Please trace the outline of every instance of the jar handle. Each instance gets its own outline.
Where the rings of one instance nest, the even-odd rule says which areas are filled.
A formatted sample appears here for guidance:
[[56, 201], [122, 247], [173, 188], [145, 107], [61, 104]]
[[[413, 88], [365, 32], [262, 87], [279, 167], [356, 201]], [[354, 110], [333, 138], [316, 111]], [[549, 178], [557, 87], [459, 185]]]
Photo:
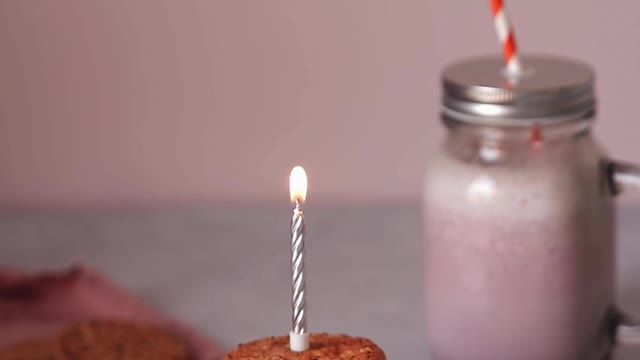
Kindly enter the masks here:
[[608, 170], [611, 189], [615, 195], [627, 190], [640, 190], [640, 166], [619, 162], [610, 162], [608, 166]]
[[[608, 165], [608, 173], [611, 189], [614, 194], [618, 194], [624, 191], [631, 190], [636, 190], [640, 191], [640, 166], [619, 162], [610, 162]], [[640, 321], [639, 321], [619, 312], [617, 316], [618, 318], [615, 331], [615, 338], [616, 342], [625, 345], [640, 345]]]
[[635, 346], [640, 345], [640, 323], [635, 319], [629, 319], [626, 315], [622, 314], [618, 314], [619, 320], [616, 325], [615, 334], [615, 342], [622, 345], [631, 346]]

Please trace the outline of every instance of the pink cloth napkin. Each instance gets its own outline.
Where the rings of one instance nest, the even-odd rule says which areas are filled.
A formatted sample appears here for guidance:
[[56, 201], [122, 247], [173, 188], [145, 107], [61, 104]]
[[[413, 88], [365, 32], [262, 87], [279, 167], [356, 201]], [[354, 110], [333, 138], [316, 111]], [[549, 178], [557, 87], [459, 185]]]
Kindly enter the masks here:
[[189, 343], [197, 360], [210, 360], [216, 358], [218, 354], [211, 342], [191, 329], [168, 319], [144, 304], [133, 296], [117, 286], [97, 271], [80, 266], [76, 266], [66, 271], [60, 272], [45, 272], [32, 274], [12, 269], [0, 269], [0, 347], [27, 339], [54, 335], [70, 324], [97, 318], [130, 320], [159, 326], [172, 332]]

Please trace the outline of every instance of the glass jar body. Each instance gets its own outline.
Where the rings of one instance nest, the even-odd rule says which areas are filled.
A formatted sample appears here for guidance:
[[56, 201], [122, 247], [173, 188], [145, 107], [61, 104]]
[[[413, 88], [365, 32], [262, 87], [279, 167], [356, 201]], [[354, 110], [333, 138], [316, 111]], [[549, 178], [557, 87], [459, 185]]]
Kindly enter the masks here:
[[571, 360], [601, 360], [610, 352], [614, 297], [614, 207], [605, 169], [606, 157], [590, 133], [591, 118], [561, 124], [526, 127], [493, 127], [468, 124], [445, 118], [449, 128], [446, 139], [428, 166], [423, 191], [423, 214], [425, 253], [425, 302], [428, 342], [435, 359], [458, 360]]

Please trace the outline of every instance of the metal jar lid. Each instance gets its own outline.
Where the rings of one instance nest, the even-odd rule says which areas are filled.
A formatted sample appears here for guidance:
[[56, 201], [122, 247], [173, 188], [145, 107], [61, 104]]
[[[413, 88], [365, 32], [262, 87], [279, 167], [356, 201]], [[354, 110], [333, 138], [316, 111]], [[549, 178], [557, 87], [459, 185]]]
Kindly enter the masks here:
[[504, 63], [502, 57], [496, 56], [474, 58], [450, 65], [444, 71], [442, 77], [444, 92], [443, 101], [443, 114], [454, 119], [489, 125], [523, 125], [542, 122], [552, 122], [586, 117], [593, 114], [595, 106], [594, 85], [594, 73], [588, 65], [572, 60], [557, 57], [529, 55], [522, 58], [526, 69], [519, 78], [511, 80], [504, 74]]

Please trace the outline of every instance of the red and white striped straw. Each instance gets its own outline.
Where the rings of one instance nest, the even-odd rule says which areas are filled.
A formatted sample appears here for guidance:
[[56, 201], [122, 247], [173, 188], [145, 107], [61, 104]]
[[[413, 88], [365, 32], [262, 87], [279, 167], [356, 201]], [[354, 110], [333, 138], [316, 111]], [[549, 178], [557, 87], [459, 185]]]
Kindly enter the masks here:
[[514, 31], [505, 7], [502, 0], [491, 0], [492, 11], [494, 20], [494, 23], [498, 39], [502, 46], [506, 64], [507, 74], [514, 75], [519, 75], [522, 71], [522, 65], [518, 56], [515, 38]]

